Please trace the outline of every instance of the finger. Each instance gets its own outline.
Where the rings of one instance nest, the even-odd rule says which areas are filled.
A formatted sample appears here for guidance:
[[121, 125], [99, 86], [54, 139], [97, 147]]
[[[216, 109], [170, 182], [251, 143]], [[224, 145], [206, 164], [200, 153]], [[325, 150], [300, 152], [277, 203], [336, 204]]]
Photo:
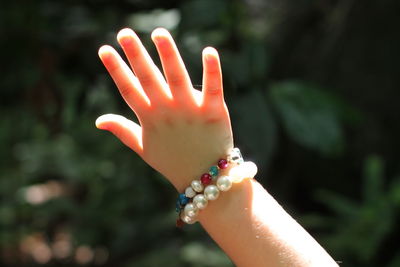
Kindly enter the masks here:
[[122, 116], [113, 114], [107, 114], [99, 117], [96, 121], [96, 127], [103, 130], [107, 130], [113, 133], [118, 139], [137, 153], [137, 154], [142, 155], [143, 150], [142, 139], [142, 131], [141, 126], [130, 120], [129, 120]]
[[189, 75], [175, 43], [172, 37], [168, 31], [162, 28], [158, 28], [152, 32], [152, 38], [155, 44], [160, 57], [166, 79], [169, 87], [171, 91], [173, 97], [176, 101], [180, 103], [184, 103], [193, 104], [194, 100], [193, 95], [191, 91], [192, 86]]
[[167, 99], [171, 99], [172, 97], [164, 78], [161, 73], [152, 60], [136, 34], [130, 29], [123, 29], [118, 34], [117, 38], [123, 49], [130, 63], [130, 64], [147, 96], [149, 97], [151, 105], [158, 105], [164, 103]]
[[202, 106], [208, 109], [218, 110], [224, 108], [224, 102], [222, 80], [222, 75], [219, 58], [217, 51], [214, 48], [208, 47], [203, 50], [203, 99]]
[[98, 53], [100, 58], [117, 86], [122, 96], [126, 102], [138, 115], [151, 104], [148, 98], [141, 87], [139, 82], [135, 76], [126, 64], [119, 55], [112, 47], [105, 45], [100, 48]]

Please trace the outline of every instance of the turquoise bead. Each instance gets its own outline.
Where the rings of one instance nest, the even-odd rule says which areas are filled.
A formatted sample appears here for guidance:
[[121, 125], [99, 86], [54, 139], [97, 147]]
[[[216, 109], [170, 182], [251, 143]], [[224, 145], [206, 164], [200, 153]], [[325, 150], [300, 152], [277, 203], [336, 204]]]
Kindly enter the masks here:
[[218, 167], [216, 166], [212, 166], [210, 169], [209, 174], [214, 177], [218, 176]]

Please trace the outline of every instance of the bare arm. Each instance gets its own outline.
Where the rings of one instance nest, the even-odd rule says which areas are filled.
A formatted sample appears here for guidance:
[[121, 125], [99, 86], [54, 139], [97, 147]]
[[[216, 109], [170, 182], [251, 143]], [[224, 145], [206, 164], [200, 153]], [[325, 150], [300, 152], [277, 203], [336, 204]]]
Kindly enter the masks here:
[[[118, 39], [130, 63], [130, 69], [114, 49], [108, 46], [100, 47], [99, 56], [116, 84], [122, 96], [138, 117], [140, 125], [119, 115], [109, 114], [99, 117], [96, 122], [98, 128], [110, 131], [145, 160], [148, 164], [161, 173], [181, 192], [196, 178], [206, 170], [233, 147], [233, 139], [228, 110], [224, 102], [221, 70], [217, 50], [207, 47], [203, 52], [203, 91], [199, 92], [192, 87], [188, 73], [170, 34], [164, 29], [156, 29], [152, 35], [162, 62], [164, 75], [159, 71], [136, 35], [132, 30], [124, 29], [118, 35]], [[211, 204], [199, 214], [199, 220], [209, 234], [239, 267], [253, 266], [338, 266], [309, 234], [287, 214], [271, 196], [254, 180], [244, 180]]]
[[234, 185], [233, 189], [225, 194], [222, 194], [220, 198], [200, 214], [200, 222], [206, 230], [235, 263], [238, 266], [244, 267], [251, 266], [269, 266], [273, 267], [294, 266], [338, 266], [335, 262], [315, 240], [278, 204], [258, 182], [253, 180], [244, 180], [241, 184]]

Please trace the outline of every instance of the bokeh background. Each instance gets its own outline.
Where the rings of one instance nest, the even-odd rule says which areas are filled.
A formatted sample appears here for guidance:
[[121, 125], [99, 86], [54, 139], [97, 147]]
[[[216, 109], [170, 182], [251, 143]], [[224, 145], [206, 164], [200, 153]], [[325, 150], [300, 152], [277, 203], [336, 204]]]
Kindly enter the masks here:
[[180, 230], [175, 228], [175, 189], [136, 155], [108, 133], [97, 130], [94, 125], [96, 117], [104, 113], [119, 113], [129, 117], [134, 115], [122, 100], [97, 57], [97, 48], [105, 43], [117, 46], [115, 39], [118, 30], [128, 26], [138, 32], [149, 51], [156, 57], [154, 45], [150, 42], [150, 33], [155, 27], [162, 26], [172, 31], [196, 87], [201, 85], [201, 49], [210, 44], [218, 49], [222, 58], [226, 98], [231, 114], [236, 144], [247, 158], [257, 162], [259, 169], [258, 179], [281, 204], [344, 266], [400, 266], [399, 231], [400, 189], [400, 127], [399, 16], [400, 2], [396, 0], [195, 0], [180, 1], [134, 0], [63, 1], [40, 0], [36, 1], [3, 1], [0, 10], [0, 43], [2, 63], [0, 81], [0, 266], [234, 266], [198, 225]]

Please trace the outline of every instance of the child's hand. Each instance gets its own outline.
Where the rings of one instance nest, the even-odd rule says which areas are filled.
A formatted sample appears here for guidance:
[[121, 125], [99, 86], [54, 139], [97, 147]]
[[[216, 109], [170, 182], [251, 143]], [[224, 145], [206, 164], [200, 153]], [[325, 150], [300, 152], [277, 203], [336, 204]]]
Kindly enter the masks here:
[[174, 42], [169, 33], [164, 29], [157, 29], [151, 34], [160, 56], [164, 72], [165, 79], [148, 54], [135, 33], [129, 29], [123, 29], [119, 33], [117, 38], [129, 61], [132, 69], [128, 67], [115, 50], [109, 46], [102, 46], [99, 51], [99, 56], [113, 79], [125, 101], [135, 113], [139, 120], [140, 126], [132, 121], [118, 115], [109, 114], [99, 117], [96, 122], [96, 126], [101, 129], [110, 131], [154, 168], [165, 176], [180, 191], [187, 187], [193, 179], [197, 178], [220, 158], [226, 156], [228, 151], [233, 147], [233, 140], [228, 110], [223, 99], [222, 76], [218, 54], [215, 49], [208, 47], [203, 50], [203, 91], [199, 92], [193, 88], [188, 74]]

